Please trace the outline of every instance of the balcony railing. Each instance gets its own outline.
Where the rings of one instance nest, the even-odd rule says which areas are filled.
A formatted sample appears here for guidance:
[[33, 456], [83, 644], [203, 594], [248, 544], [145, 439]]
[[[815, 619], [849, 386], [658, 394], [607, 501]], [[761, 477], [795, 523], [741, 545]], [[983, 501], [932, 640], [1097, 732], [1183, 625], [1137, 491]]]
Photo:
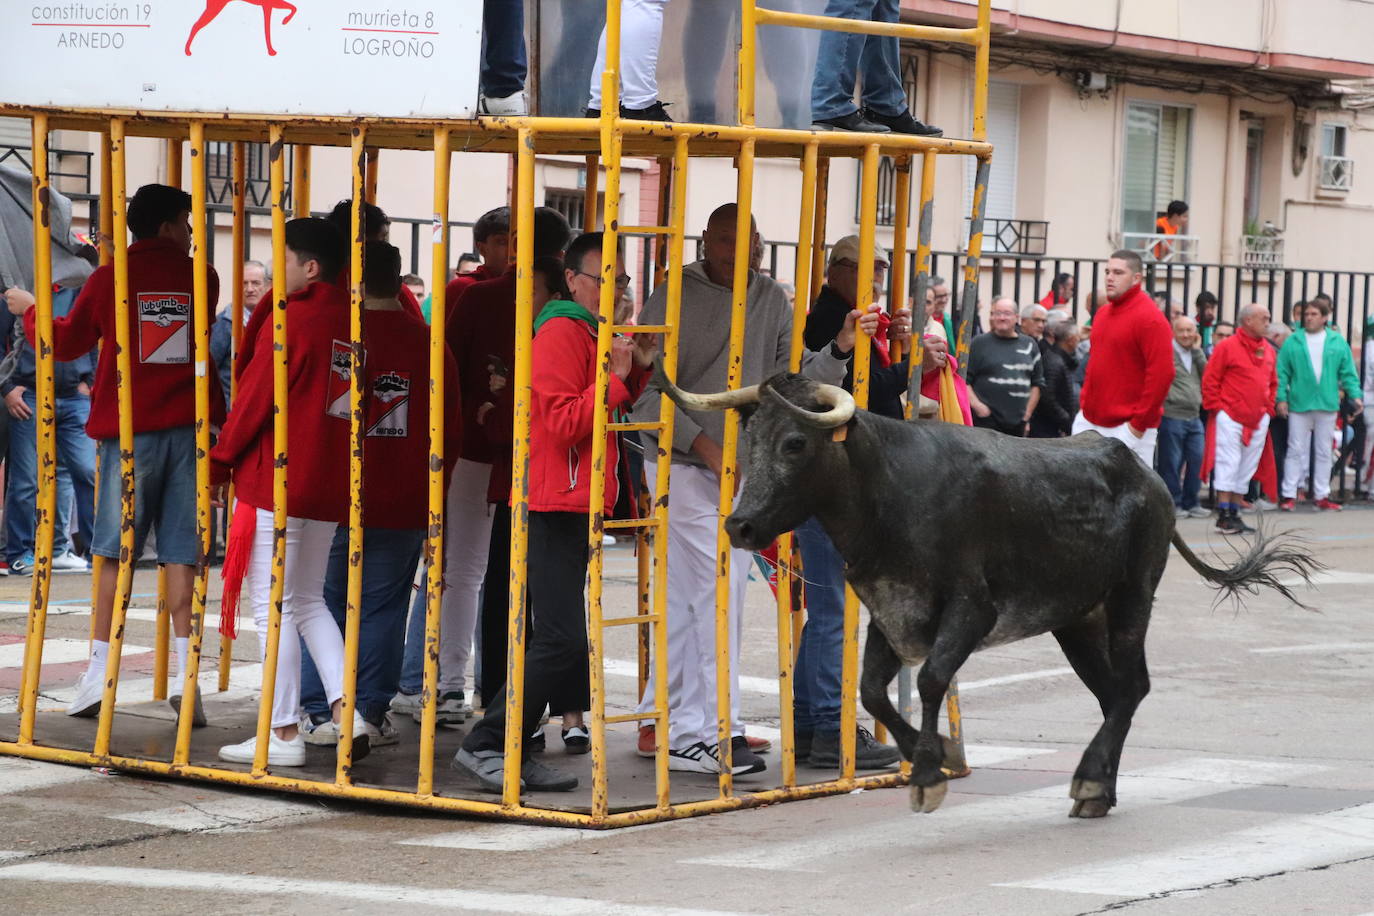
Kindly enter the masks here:
[[[92, 169], [93, 153], [85, 150], [51, 149], [50, 154], [49, 175], [56, 187], [69, 197], [84, 198], [92, 194]], [[14, 146], [0, 145], [0, 165], [5, 165], [32, 173], [32, 148], [28, 146]]]
[[1002, 253], [1033, 256], [1043, 256], [1046, 252], [1049, 221], [1013, 219], [987, 218], [984, 222], [984, 232], [983, 251], [990, 253]]
[[1284, 239], [1280, 236], [1259, 234], [1242, 236], [1241, 243], [1242, 265], [1246, 267], [1265, 268], [1277, 268], [1283, 265]]
[[1135, 233], [1127, 232], [1122, 234], [1122, 248], [1136, 252], [1145, 261], [1164, 263], [1184, 263], [1196, 261], [1199, 237], [1190, 235], [1153, 233]]
[[1321, 190], [1346, 192], [1350, 190], [1353, 184], [1353, 170], [1354, 162], [1352, 158], [1341, 156], [1321, 156], [1319, 160], [1319, 186]]

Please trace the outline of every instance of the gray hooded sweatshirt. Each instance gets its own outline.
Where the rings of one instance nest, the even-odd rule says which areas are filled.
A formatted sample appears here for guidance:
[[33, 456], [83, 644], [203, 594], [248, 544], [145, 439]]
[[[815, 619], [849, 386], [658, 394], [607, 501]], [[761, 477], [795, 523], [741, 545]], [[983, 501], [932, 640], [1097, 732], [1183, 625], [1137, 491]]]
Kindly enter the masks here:
[[[709, 280], [702, 261], [684, 267], [676, 385], [692, 393], [717, 393], [726, 389], [732, 289]], [[793, 314], [783, 289], [773, 280], [751, 272], [747, 296], [741, 386], [756, 385], [789, 367]], [[721, 411], [686, 411], [676, 407], [672, 461], [705, 467], [705, 463], [690, 449], [693, 441], [702, 431], [718, 443], [723, 443], [725, 416]], [[816, 381], [837, 385], [843, 382], [849, 359], [836, 359], [828, 346], [817, 352], [803, 350], [801, 374]], [[664, 324], [666, 315], [667, 283], [661, 284], [651, 295], [638, 317], [641, 324]], [[646, 389], [633, 408], [633, 422], [658, 422], [661, 395], [657, 390]], [[644, 432], [646, 453], [658, 442], [655, 431]]]

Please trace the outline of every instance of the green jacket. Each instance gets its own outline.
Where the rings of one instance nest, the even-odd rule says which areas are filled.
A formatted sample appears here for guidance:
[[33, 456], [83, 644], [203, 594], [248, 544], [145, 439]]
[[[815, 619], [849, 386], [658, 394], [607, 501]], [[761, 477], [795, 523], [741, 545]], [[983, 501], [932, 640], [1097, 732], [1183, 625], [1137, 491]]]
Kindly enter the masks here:
[[1315, 378], [1308, 353], [1305, 329], [1299, 328], [1285, 342], [1278, 355], [1277, 364], [1278, 387], [1277, 402], [1287, 402], [1289, 412], [1324, 411], [1339, 411], [1341, 394], [1358, 401], [1362, 399], [1362, 391], [1350, 347], [1337, 331], [1327, 328], [1323, 352], [1321, 381]]

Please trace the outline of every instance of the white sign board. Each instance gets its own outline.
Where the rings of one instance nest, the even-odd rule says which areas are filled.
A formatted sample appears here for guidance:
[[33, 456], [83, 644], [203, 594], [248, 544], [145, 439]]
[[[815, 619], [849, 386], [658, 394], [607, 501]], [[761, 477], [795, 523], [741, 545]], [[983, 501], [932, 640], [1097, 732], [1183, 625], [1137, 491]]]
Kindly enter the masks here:
[[6, 36], [0, 103], [84, 109], [111, 108], [293, 115], [449, 118], [472, 118], [477, 107], [482, 11], [482, 0], [419, 0], [392, 5], [366, 0], [221, 0], [0, 0], [0, 35]]

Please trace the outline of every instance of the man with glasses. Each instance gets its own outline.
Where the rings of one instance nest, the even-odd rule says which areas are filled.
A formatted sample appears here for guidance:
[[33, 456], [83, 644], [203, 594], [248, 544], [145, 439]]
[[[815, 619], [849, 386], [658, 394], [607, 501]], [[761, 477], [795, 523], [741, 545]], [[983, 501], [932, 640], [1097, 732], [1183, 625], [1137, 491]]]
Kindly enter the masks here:
[[955, 337], [953, 325], [949, 312], [951, 301], [951, 295], [946, 279], [932, 275], [927, 286], [925, 307], [928, 321], [925, 334], [943, 337], [948, 342], [953, 344]]

